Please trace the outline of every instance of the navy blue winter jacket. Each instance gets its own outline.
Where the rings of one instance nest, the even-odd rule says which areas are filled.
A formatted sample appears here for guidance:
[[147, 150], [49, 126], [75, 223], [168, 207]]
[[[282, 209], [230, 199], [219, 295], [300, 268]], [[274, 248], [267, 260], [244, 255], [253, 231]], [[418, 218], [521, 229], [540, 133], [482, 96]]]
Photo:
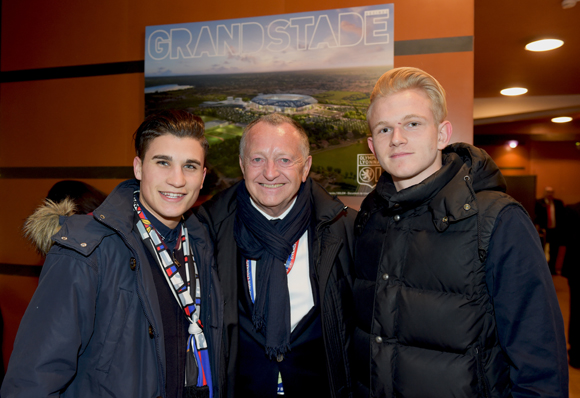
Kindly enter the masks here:
[[[22, 320], [1, 392], [2, 397], [137, 397], [141, 398], [165, 396], [165, 353], [161, 310], [145, 247], [135, 229], [136, 217], [132, 208], [133, 193], [139, 186], [138, 181], [130, 180], [119, 184], [92, 216], [73, 216], [67, 219], [62, 228], [53, 238], [56, 243], [49, 252], [40, 277], [39, 285]], [[213, 268], [213, 251], [205, 229], [194, 216], [188, 218], [186, 223], [201, 279], [202, 305], [201, 318], [210, 350], [212, 372], [215, 376], [214, 397], [219, 396], [217, 378], [219, 352], [213, 349], [221, 339], [221, 320], [222, 302], [217, 276]]]

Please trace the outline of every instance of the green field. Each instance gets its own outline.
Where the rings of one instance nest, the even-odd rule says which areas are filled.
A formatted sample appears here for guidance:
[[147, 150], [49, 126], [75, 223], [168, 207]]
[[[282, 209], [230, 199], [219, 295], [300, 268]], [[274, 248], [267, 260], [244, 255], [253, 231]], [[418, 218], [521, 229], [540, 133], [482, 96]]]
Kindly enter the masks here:
[[[206, 130], [206, 137], [210, 145], [210, 146], [217, 143], [222, 142], [225, 140], [233, 138], [237, 136], [242, 136], [243, 128], [233, 125], [229, 125], [224, 127], [217, 127]], [[206, 117], [209, 119], [215, 120], [217, 118], [212, 118]]]
[[320, 102], [324, 103], [342, 105], [367, 106], [369, 105], [370, 101], [369, 93], [365, 93], [352, 91], [326, 91], [326, 92], [314, 95], [312, 96]]
[[356, 173], [357, 169], [357, 155], [362, 154], [371, 153], [365, 140], [348, 146], [326, 150], [322, 152], [313, 154], [313, 164], [324, 167], [331, 166], [334, 168], [340, 168], [343, 174], [346, 172], [352, 172]]
[[209, 116], [203, 115], [198, 116], [205, 122], [203, 123], [208, 123], [209, 121], [218, 120], [216, 119], [218, 118]]

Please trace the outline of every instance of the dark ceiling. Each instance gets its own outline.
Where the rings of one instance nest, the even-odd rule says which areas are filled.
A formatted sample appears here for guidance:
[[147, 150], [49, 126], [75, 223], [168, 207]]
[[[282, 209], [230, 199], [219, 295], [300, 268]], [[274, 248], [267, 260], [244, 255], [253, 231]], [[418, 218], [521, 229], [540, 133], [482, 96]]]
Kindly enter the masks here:
[[[475, 0], [475, 30], [474, 49], [475, 57], [474, 106], [475, 142], [490, 141], [483, 136], [496, 135], [498, 139], [513, 135], [524, 136], [536, 140], [580, 140], [580, 2], [571, 8], [563, 9], [561, 0]], [[543, 38], [556, 38], [564, 41], [564, 45], [557, 49], [545, 52], [531, 52], [524, 49], [526, 43]], [[518, 97], [504, 97], [498, 92], [502, 89], [515, 86], [528, 88], [528, 93]], [[560, 125], [550, 122], [551, 116], [574, 116], [574, 121]]]

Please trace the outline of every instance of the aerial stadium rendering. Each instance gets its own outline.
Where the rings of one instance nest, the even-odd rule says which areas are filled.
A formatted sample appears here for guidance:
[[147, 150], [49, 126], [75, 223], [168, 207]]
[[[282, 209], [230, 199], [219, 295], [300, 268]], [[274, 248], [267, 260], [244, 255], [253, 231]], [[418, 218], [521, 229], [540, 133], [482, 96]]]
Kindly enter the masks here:
[[312, 108], [314, 104], [319, 103], [316, 99], [308, 95], [290, 94], [262, 94], [252, 98], [248, 105], [252, 109], [269, 112], [274, 112], [293, 113], [308, 110]]

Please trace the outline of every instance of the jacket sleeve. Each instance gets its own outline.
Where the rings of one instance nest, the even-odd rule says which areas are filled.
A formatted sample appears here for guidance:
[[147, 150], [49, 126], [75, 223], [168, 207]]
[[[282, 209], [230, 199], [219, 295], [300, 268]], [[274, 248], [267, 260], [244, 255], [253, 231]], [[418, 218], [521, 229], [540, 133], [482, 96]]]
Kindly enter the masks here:
[[97, 295], [97, 277], [96, 266], [91, 266], [88, 259], [75, 252], [58, 247], [51, 250], [43, 267], [38, 286], [22, 319], [15, 341], [14, 347], [0, 394], [4, 398], [25, 397], [33, 397], [37, 398], [59, 396], [75, 375], [77, 367], [77, 357], [82, 354], [91, 337], [95, 315], [95, 306]]
[[568, 372], [565, 335], [563, 321], [549, 269], [536, 231], [528, 215], [517, 206], [507, 206], [498, 216], [490, 242], [486, 267], [486, 282], [493, 300], [499, 340], [510, 364], [510, 377], [512, 385], [512, 394], [513, 398], [534, 397], [568, 397]]

